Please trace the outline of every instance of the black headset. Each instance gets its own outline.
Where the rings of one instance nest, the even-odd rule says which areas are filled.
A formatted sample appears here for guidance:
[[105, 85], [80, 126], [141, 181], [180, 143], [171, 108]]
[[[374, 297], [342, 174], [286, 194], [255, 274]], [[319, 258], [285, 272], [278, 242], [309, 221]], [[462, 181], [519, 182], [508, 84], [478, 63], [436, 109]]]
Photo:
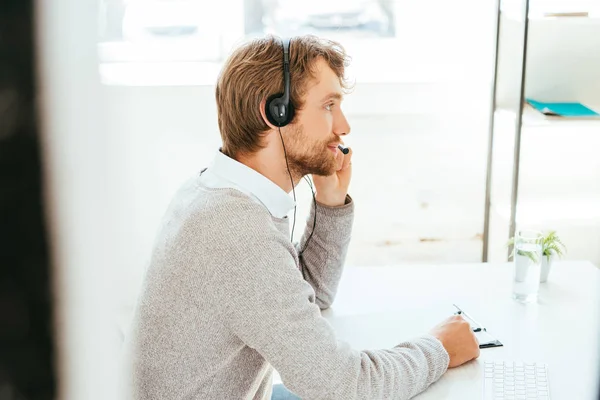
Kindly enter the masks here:
[[265, 109], [266, 116], [269, 122], [278, 127], [284, 127], [292, 121], [294, 116], [294, 109], [293, 105], [290, 101], [290, 65], [289, 56], [290, 38], [282, 39], [283, 51], [283, 64], [284, 86], [284, 92], [270, 96], [266, 102]]
[[[294, 184], [289, 167], [285, 145], [281, 132], [281, 128], [292, 122], [294, 115], [294, 109], [290, 99], [290, 63], [289, 59], [290, 38], [282, 39], [283, 55], [284, 92], [270, 96], [266, 102], [265, 107], [265, 113], [269, 122], [278, 127], [278, 131], [281, 139], [284, 155], [293, 193], [294, 203], [296, 203], [296, 197]], [[304, 177], [311, 189], [315, 210], [313, 224], [313, 228], [303, 248], [298, 253], [300, 260], [302, 260], [303, 254], [311, 240], [316, 226], [316, 207], [317, 207], [314, 189], [312, 184], [308, 178]], [[293, 235], [296, 219], [296, 205], [294, 205], [294, 221], [292, 227], [292, 231], [290, 240], [293, 242]], [[300, 261], [300, 267], [303, 278], [305, 276], [304, 263]]]

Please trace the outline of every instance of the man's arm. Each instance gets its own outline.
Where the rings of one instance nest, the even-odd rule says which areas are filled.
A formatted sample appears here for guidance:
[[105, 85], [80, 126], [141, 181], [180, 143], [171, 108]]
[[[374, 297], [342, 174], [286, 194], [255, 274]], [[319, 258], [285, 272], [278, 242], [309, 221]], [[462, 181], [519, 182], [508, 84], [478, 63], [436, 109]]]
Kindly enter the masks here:
[[[425, 389], [445, 372], [449, 364], [449, 356], [440, 341], [430, 334], [385, 350], [359, 351], [338, 340], [332, 327], [321, 315], [319, 308], [314, 302], [314, 290], [302, 277], [296, 266], [289, 241], [285, 235], [276, 235], [260, 228], [251, 230], [246, 234], [237, 232], [236, 245], [229, 250], [227, 262], [213, 265], [213, 274], [204, 283], [210, 292], [201, 295], [210, 296], [225, 325], [248, 346], [260, 353], [280, 374], [287, 387], [303, 399], [379, 399], [384, 398], [409, 399]], [[260, 222], [245, 221], [258, 228]]]
[[[330, 307], [334, 300], [342, 273], [348, 247], [350, 241], [354, 214], [354, 205], [350, 196], [346, 196], [345, 205], [332, 207], [317, 203], [316, 208], [313, 202], [310, 214], [307, 219], [307, 227], [301, 240], [296, 246], [300, 257], [300, 261], [303, 277], [311, 285], [315, 292], [317, 305], [322, 309]], [[316, 228], [307, 246], [307, 241], [313, 231], [313, 226], [316, 211]]]

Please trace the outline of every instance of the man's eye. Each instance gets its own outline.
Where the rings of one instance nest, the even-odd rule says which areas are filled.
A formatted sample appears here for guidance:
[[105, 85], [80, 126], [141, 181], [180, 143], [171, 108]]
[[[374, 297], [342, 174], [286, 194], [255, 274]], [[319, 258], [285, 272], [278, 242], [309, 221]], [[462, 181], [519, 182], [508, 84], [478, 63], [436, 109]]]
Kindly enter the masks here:
[[326, 110], [331, 111], [334, 105], [334, 103], [330, 103], [325, 106]]

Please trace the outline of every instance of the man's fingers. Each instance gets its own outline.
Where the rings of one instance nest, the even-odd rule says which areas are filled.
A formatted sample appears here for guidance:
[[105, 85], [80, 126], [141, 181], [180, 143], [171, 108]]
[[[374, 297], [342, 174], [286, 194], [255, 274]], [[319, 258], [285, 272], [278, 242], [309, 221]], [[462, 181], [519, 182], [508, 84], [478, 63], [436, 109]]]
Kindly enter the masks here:
[[339, 169], [343, 170], [347, 168], [351, 164], [351, 160], [353, 152], [351, 148], [347, 148], [349, 149], [349, 153], [344, 155], [340, 150], [340, 154], [344, 157], [342, 159], [342, 163]]
[[343, 166], [344, 159], [344, 155], [339, 149], [336, 155], [336, 171], [340, 171]]

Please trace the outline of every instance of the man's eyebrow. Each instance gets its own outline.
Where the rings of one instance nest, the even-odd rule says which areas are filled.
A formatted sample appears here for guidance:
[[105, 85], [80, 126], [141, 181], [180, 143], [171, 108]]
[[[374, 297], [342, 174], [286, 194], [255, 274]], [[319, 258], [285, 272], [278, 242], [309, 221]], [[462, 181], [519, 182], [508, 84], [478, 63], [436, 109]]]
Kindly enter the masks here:
[[333, 92], [328, 94], [320, 101], [322, 102], [326, 102], [324, 101], [334, 99], [341, 100], [343, 99], [343, 95], [341, 93], [337, 92]]

